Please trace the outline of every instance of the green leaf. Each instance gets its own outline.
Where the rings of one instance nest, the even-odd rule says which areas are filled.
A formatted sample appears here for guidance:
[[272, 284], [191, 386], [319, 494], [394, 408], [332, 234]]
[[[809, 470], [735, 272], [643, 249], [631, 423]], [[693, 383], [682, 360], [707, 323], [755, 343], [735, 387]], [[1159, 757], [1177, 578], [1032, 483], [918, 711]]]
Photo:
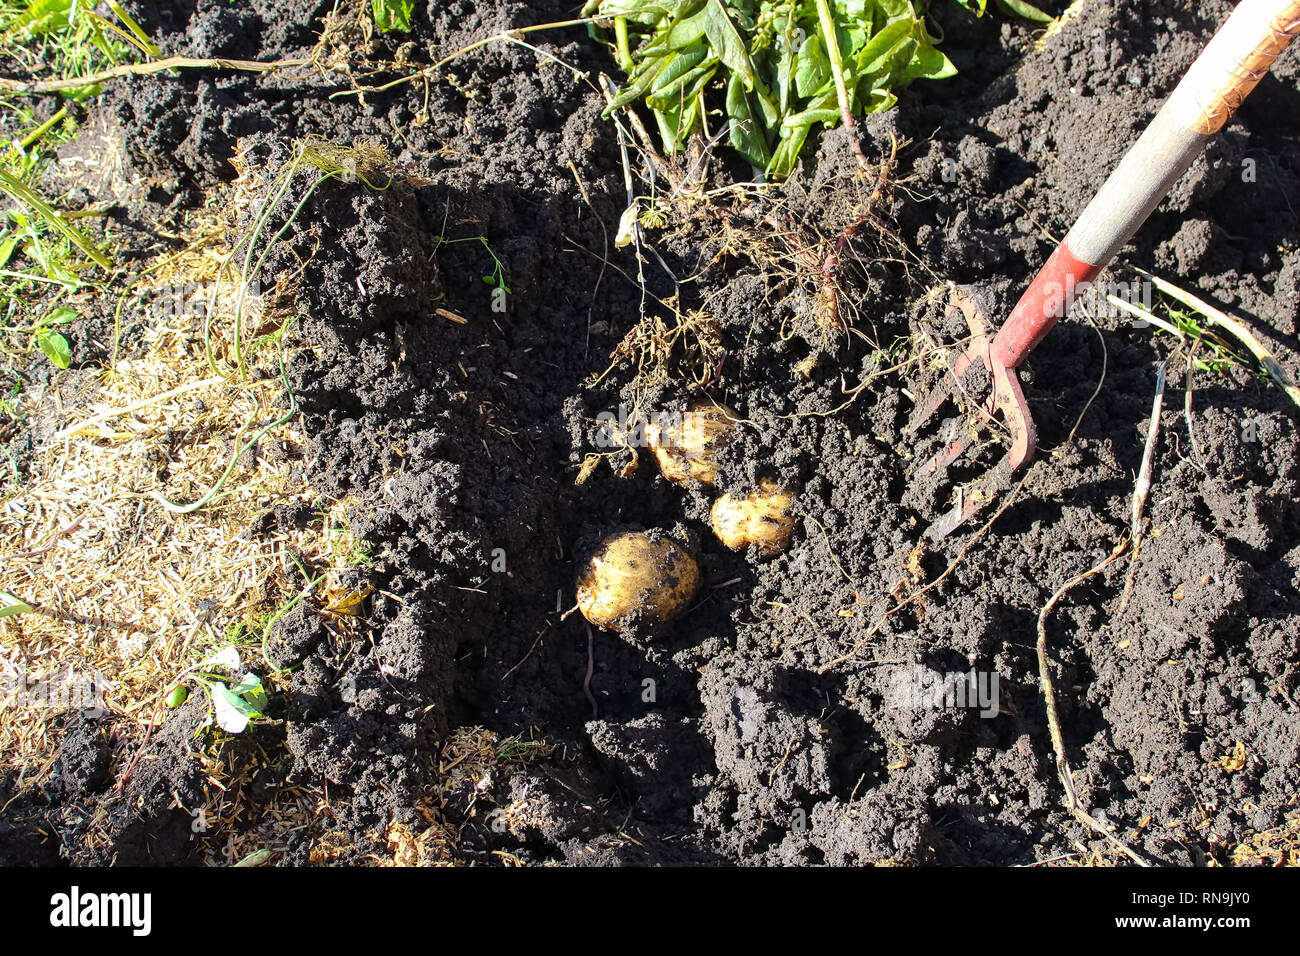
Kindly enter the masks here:
[[915, 23], [908, 19], [900, 19], [890, 24], [873, 37], [859, 52], [856, 58], [856, 71], [859, 77], [886, 71], [901, 47], [909, 39]]
[[260, 687], [260, 679], [254, 674], [248, 671], [239, 682], [230, 686], [230, 689], [232, 693], [242, 696], [250, 690], [254, 688]]
[[608, 117], [618, 109], [644, 97], [650, 90], [659, 73], [670, 64], [671, 54], [658, 58], [645, 60], [637, 74], [633, 76], [629, 85], [621, 92], [615, 96], [603, 112], [603, 117]]
[[15, 234], [11, 234], [0, 243], [0, 268], [3, 268], [9, 261], [15, 248], [20, 240], [19, 236]]
[[414, 0], [372, 0], [372, 13], [376, 27], [382, 32], [410, 32], [412, 25], [411, 20], [414, 8]]
[[0, 591], [0, 618], [14, 616], [33, 611], [33, 607], [7, 591]]
[[67, 306], [60, 306], [51, 311], [43, 320], [41, 324], [47, 326], [65, 324], [76, 319], [78, 314], [75, 309]]
[[661, 109], [679, 101], [683, 90], [697, 81], [700, 77], [716, 68], [717, 60], [709, 56], [706, 48], [702, 45], [680, 55], [663, 70], [656, 79], [653, 89], [646, 97], [646, 101], [652, 108]]
[[884, 89], [876, 89], [871, 91], [865, 100], [863, 107], [863, 114], [869, 114], [887, 111], [897, 103], [897, 96], [888, 90]]
[[921, 78], [935, 80], [947, 78], [956, 74], [957, 70], [944, 54], [933, 47], [922, 47], [917, 50], [908, 66], [905, 74], [908, 79]]
[[113, 12], [134, 36], [141, 46], [151, 57], [161, 57], [161, 52], [139, 25], [122, 7], [116, 0], [109, 0], [109, 5]]
[[811, 127], [806, 125], [792, 130], [790, 135], [781, 138], [766, 171], [769, 177], [786, 178], [793, 170]]
[[756, 79], [746, 45], [720, 0], [708, 0], [705, 11], [708, 15], [706, 20], [705, 31], [713, 51], [735, 76], [739, 76], [744, 82], [746, 90], [753, 90]]
[[23, 14], [10, 22], [5, 31], [6, 36], [21, 30], [32, 36], [39, 36], [67, 29], [71, 22], [72, 0], [31, 0]]
[[245, 674], [239, 683], [230, 688], [231, 692], [241, 697], [259, 713], [264, 711], [268, 703], [268, 699], [260, 679], [254, 674], [250, 672]]
[[216, 681], [207, 683], [215, 712], [216, 724], [227, 733], [236, 734], [241, 733], [247, 726], [250, 720], [260, 717], [261, 713], [242, 698], [234, 693], [225, 685]]
[[[936, 49], [923, 20], [930, 0], [829, 0], [834, 39], [823, 33], [817, 0], [587, 0], [582, 10], [602, 18], [601, 28], [608, 32], [608, 19], [617, 17], [616, 56], [629, 75], [606, 114], [641, 99], [654, 115], [666, 151], [677, 152], [687, 136], [700, 133], [704, 111], [723, 104], [731, 145], [754, 166], [777, 178], [790, 173], [814, 126], [835, 126], [843, 119], [832, 72], [832, 41], [838, 49], [849, 110], [855, 115], [889, 108], [897, 101], [891, 90], [917, 79], [941, 79], [954, 73], [952, 63]], [[988, 0], [960, 0], [967, 9], [980, 13]]]
[[705, 36], [709, 12], [706, 6], [702, 6], [697, 12], [682, 19], [677, 19], [667, 32], [666, 39], [667, 45], [673, 50], [682, 50], [692, 45]]
[[828, 108], [813, 108], [805, 110], [786, 118], [782, 124], [782, 135], [799, 128], [807, 128], [816, 123], [823, 123], [832, 127], [841, 117], [841, 113], [838, 107]]
[[702, 64], [710, 56], [706, 44], [700, 43], [679, 52], [674, 56], [664, 57], [664, 67], [655, 74], [650, 89], [653, 94], [662, 94], [664, 90], [676, 84], [680, 84], [681, 80]]
[[914, 0], [869, 0], [885, 18], [884, 23], [887, 24], [904, 17], [911, 20], [917, 19], [917, 13], [913, 6]]
[[729, 79], [726, 97], [726, 108], [729, 119], [730, 144], [753, 166], [765, 170], [772, 157], [765, 137], [751, 109], [743, 78], [734, 72]]
[[669, 104], [667, 108], [653, 111], [664, 148], [670, 155], [678, 152], [683, 144], [683, 140], [695, 126], [698, 120], [699, 107], [698, 90], [694, 91], [680, 102]]
[[770, 131], [776, 131], [779, 127], [783, 113], [772, 99], [771, 93], [761, 81], [756, 83], [751, 95], [754, 103], [756, 102], [765, 128]]
[[1006, 12], [1032, 22], [1047, 24], [1054, 22], [1055, 18], [1033, 5], [1023, 0], [995, 0], [998, 6]]
[[7, 193], [33, 211], [46, 223], [59, 231], [92, 259], [97, 264], [106, 269], [111, 268], [111, 262], [89, 239], [67, 221], [25, 183], [0, 169], [0, 189]]
[[833, 81], [829, 59], [824, 42], [820, 35], [812, 35], [805, 42], [796, 56], [794, 78], [796, 95], [806, 98], [813, 96], [827, 84]]
[[36, 333], [37, 343], [43, 353], [49, 358], [52, 363], [62, 370], [69, 369], [71, 361], [70, 348], [66, 339], [60, 334], [39, 329]]
[[878, 78], [877, 82], [871, 84], [871, 88], [881, 87], [890, 88], [897, 86], [905, 86], [909, 81], [907, 70], [921, 44], [916, 38], [909, 36], [893, 49], [883, 65], [883, 73], [875, 74]]

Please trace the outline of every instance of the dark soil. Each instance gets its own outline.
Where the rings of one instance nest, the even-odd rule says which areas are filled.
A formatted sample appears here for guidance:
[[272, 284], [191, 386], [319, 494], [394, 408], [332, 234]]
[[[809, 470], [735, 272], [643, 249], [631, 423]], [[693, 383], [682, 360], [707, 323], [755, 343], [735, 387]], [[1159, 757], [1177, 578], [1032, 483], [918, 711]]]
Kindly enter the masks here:
[[[666, 483], [647, 455], [627, 479], [603, 465], [577, 486], [578, 465], [596, 447], [596, 416], [634, 399], [626, 367], [591, 385], [640, 313], [636, 259], [611, 241], [626, 202], [616, 134], [594, 89], [528, 49], [494, 44], [452, 64], [421, 125], [417, 88], [329, 99], [340, 85], [221, 73], [135, 79], [108, 87], [96, 110], [121, 133], [146, 197], [119, 210], [123, 230], [233, 179], [235, 151], [272, 164], [297, 136], [378, 137], [408, 176], [383, 193], [336, 183], [318, 190], [261, 277], [271, 285], [313, 251], [295, 295], [303, 315], [290, 374], [312, 443], [306, 462], [322, 494], [359, 496], [353, 529], [374, 545], [373, 638], [337, 667], [309, 613], [287, 618], [281, 646], [303, 660], [265, 742], [283, 739], [294, 759], [285, 779], [327, 788], [350, 864], [384, 851], [378, 837], [392, 820], [413, 826], [440, 747], [458, 727], [543, 739], [556, 747], [544, 761], [505, 767], [471, 800], [447, 804], [461, 859], [491, 863], [499, 849], [530, 863], [1027, 864], [1103, 843], [1065, 811], [1037, 682], [1036, 617], [1055, 589], [1108, 554], [1125, 532], [1159, 365], [1173, 346], [1116, 318], [1064, 320], [1021, 370], [1042, 450], [1019, 496], [972, 548], [960, 551], [980, 522], [920, 557], [920, 576], [943, 581], [875, 629], [913, 581], [904, 563], [948, 499], [905, 491], [926, 440], [903, 434], [921, 378], [879, 377], [849, 405], [842, 391], [879, 366], [864, 338], [809, 332], [800, 290], [735, 250], [719, 255], [717, 220], [650, 236], [663, 259], [644, 262], [648, 292], [715, 317], [727, 358], [707, 388], [657, 387], [643, 397], [651, 408], [679, 408], [706, 395], [738, 409], [748, 422], [722, 469], [718, 490], [746, 490], [768, 475], [799, 488], [802, 520], [792, 551], [771, 560], [725, 550], [708, 531], [709, 494]], [[1279, 825], [1300, 783], [1296, 661], [1300, 645], [1300, 455], [1293, 409], [1277, 388], [1243, 372], [1195, 374], [1190, 437], [1183, 409], [1185, 367], [1172, 362], [1144, 541], [1129, 607], [1117, 614], [1129, 557], [1069, 593], [1047, 622], [1067, 751], [1082, 802], [1117, 825], [1140, 853], [1171, 864], [1221, 863], [1248, 834]], [[907, 90], [898, 108], [861, 125], [867, 155], [882, 159], [894, 134], [902, 146], [878, 223], [855, 238], [841, 281], [861, 332], [883, 345], [924, 330], [939, 342], [961, 335], [923, 295], [940, 280], [968, 285], [1001, 317], [1078, 213], [1231, 8], [1225, 0], [1096, 0], [1038, 49], [1030, 32], [992, 16], [978, 22], [938, 7], [958, 78]], [[1300, 279], [1300, 56], [1286, 57], [1141, 232], [1126, 257], [1243, 314], [1284, 360], [1297, 349]], [[55, 818], [71, 862], [181, 862], [191, 853], [190, 815], [174, 809], [173, 790], [188, 804], [203, 780], [188, 746], [194, 713], [172, 714], [124, 789], [133, 812], [113, 821], [115, 846], [89, 847], [69, 823], [109, 779], [106, 743], [87, 729], [68, 736], [58, 786], [15, 804], [0, 827], [0, 858], [19, 863], [54, 859], [32, 828]], [[583, 691], [589, 632], [570, 607], [577, 564], [593, 540], [622, 527], [677, 529], [697, 550], [703, 584], [690, 612], [642, 637], [594, 636], [593, 708]], [[174, 53], [270, 59], [300, 53], [329, 4], [203, 1], [141, 16]], [[503, 29], [572, 16], [570, 3], [450, 0], [420, 9], [411, 58], [420, 62]], [[826, 135], [788, 186], [783, 215], [825, 236], [840, 231], [855, 169], [843, 130]], [[894, 688], [914, 671], [997, 674], [1000, 709], [893, 707]], [[532, 36], [543, 49], [591, 74], [611, 67], [581, 29]], [[501, 313], [482, 279], [492, 264], [478, 236], [500, 257], [511, 292]], [[317, 835], [305, 832], [282, 858], [303, 864]], [[530, 808], [502, 830], [490, 812], [523, 802]], [[715, 158], [718, 182], [744, 173]], [[1245, 766], [1219, 765], [1240, 741]], [[821, 361], [808, 377], [792, 369], [811, 354]]]

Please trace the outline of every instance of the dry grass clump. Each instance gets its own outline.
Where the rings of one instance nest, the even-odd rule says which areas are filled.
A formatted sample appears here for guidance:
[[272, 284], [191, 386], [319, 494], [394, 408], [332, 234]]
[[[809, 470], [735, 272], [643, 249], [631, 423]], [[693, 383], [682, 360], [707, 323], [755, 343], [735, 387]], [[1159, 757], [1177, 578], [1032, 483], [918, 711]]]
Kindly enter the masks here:
[[[135, 355], [98, 374], [89, 404], [52, 410], [62, 427], [38, 437], [27, 480], [0, 500], [0, 587], [33, 609], [0, 619], [0, 680], [9, 691], [0, 703], [0, 773], [15, 770], [19, 793], [46, 780], [61, 740], [82, 700], [48, 693], [56, 674], [66, 683], [92, 686], [91, 702], [104, 712], [117, 740], [116, 759], [130, 760], [144, 735], [164, 718], [166, 693], [210, 653], [231, 644], [274, 695], [275, 672], [260, 656], [265, 631], [277, 611], [306, 590], [325, 606], [346, 600], [348, 572], [367, 560], [366, 547], [347, 532], [346, 513], [352, 502], [322, 502], [304, 480], [306, 440], [292, 419], [270, 429], [252, 448], [244, 448], [255, 434], [284, 417], [289, 404], [279, 371], [280, 343], [274, 336], [252, 347], [250, 357], [278, 371], [242, 379], [220, 360], [225, 349], [204, 347], [203, 322], [191, 309], [200, 299], [215, 303], [213, 328], [220, 329], [236, 296], [229, 283], [207, 296], [223, 255], [210, 230], [207, 238], [153, 270], [126, 301], [124, 320], [143, 329]], [[221, 820], [239, 803], [239, 771], [211, 754], [210, 778], [221, 785], [209, 811]], [[250, 534], [253, 523], [277, 505], [305, 506], [318, 514], [310, 524]], [[309, 796], [283, 793], [285, 822], [311, 812]], [[255, 334], [267, 324], [270, 310], [254, 295], [243, 302]], [[180, 507], [197, 501], [217, 487], [208, 504], [185, 513]], [[348, 621], [335, 621], [333, 631], [348, 630]]]

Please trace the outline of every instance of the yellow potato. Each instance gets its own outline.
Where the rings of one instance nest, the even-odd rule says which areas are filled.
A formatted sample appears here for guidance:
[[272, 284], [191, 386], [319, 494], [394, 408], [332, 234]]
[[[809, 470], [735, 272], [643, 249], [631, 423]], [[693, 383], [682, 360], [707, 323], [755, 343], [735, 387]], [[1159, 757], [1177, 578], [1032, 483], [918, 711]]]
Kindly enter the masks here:
[[578, 607], [587, 620], [599, 627], [619, 631], [628, 618], [640, 611], [655, 620], [666, 620], [686, 608], [693, 596], [699, 577], [698, 567], [694, 559], [684, 547], [663, 532], [633, 532], [615, 534], [607, 537], [583, 566], [578, 577], [576, 593]]
[[653, 420], [646, 428], [647, 442], [659, 465], [661, 471], [668, 480], [678, 483], [693, 480], [710, 486], [716, 482], [718, 467], [717, 457], [725, 445], [735, 437], [739, 415], [728, 407], [706, 403], [689, 408], [680, 418], [662, 422]]
[[787, 548], [798, 520], [792, 513], [793, 494], [768, 478], [760, 482], [760, 490], [741, 499], [729, 493], [716, 500], [711, 510], [711, 524], [715, 533], [725, 546], [734, 550], [743, 550], [752, 544], [757, 546], [764, 556], [773, 556], [782, 552]]

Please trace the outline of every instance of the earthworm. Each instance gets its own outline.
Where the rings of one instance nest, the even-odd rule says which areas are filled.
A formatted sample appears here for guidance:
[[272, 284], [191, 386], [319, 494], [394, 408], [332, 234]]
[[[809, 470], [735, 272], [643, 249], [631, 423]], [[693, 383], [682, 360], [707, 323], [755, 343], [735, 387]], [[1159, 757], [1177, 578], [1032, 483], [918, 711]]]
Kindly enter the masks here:
[[587, 623], [587, 669], [583, 685], [584, 694], [591, 703], [593, 721], [598, 719], [598, 712], [597, 703], [590, 689], [590, 682], [593, 675], [594, 665], [593, 636], [590, 623]]

